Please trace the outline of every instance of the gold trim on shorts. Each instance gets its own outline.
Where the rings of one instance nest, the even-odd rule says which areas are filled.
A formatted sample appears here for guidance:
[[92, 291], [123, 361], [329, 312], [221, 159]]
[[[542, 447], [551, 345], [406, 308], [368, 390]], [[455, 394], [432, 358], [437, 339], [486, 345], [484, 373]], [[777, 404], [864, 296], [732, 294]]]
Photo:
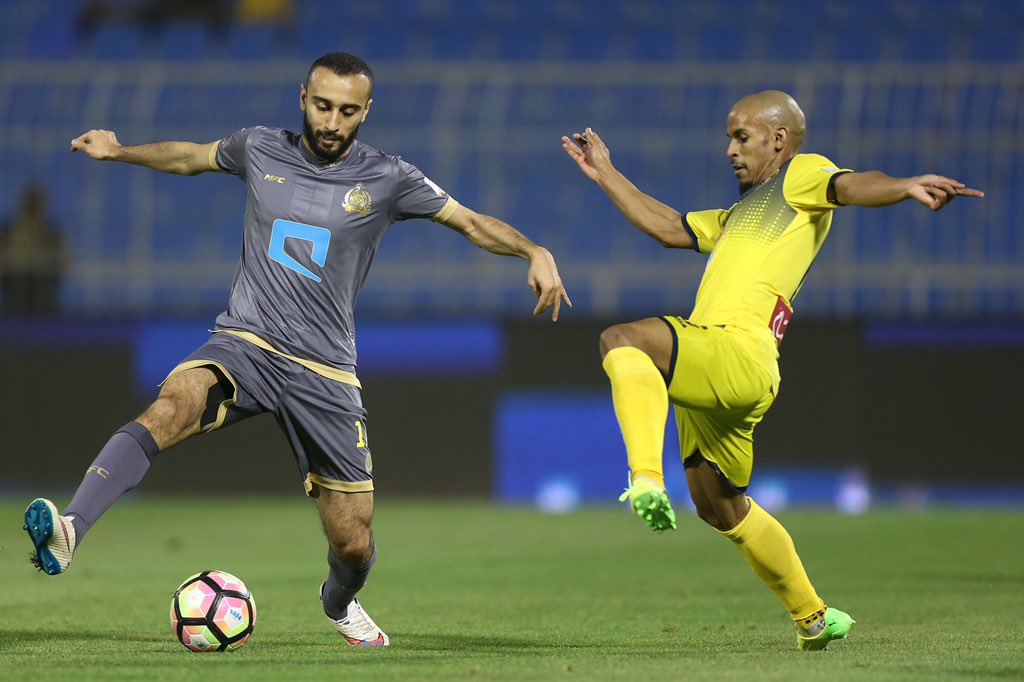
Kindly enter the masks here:
[[231, 329], [212, 330], [216, 333], [225, 333], [240, 338], [253, 344], [262, 349], [295, 362], [326, 378], [357, 387], [361, 389], [361, 384], [355, 374], [347, 371], [335, 368], [319, 363], [294, 356], [281, 352], [266, 341], [251, 332]]
[[219, 403], [216, 420], [205, 426], [200, 425], [200, 434], [215, 430], [223, 425], [228, 409], [236, 403], [238, 391], [236, 381], [223, 365], [216, 361], [205, 359], [197, 359], [181, 363], [174, 368], [160, 384], [161, 386], [174, 375], [187, 370], [207, 366], [213, 366], [223, 373], [232, 386], [232, 395]]
[[372, 480], [358, 481], [354, 482], [340, 481], [323, 477], [313, 473], [308, 473], [303, 483], [307, 496], [311, 496], [313, 484], [330, 490], [348, 493], [372, 492], [374, 489]]

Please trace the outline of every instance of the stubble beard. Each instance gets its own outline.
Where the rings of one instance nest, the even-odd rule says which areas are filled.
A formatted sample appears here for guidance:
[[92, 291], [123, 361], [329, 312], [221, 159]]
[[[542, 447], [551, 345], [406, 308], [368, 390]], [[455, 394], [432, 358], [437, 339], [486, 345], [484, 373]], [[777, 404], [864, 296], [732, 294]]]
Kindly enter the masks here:
[[327, 149], [321, 144], [320, 139], [313, 128], [309, 120], [308, 116], [304, 116], [303, 125], [303, 137], [312, 153], [321, 161], [325, 163], [332, 163], [337, 161], [345, 155], [355, 140], [359, 129], [358, 124], [349, 136], [337, 135], [336, 137], [339, 141], [337, 149], [333, 150]]

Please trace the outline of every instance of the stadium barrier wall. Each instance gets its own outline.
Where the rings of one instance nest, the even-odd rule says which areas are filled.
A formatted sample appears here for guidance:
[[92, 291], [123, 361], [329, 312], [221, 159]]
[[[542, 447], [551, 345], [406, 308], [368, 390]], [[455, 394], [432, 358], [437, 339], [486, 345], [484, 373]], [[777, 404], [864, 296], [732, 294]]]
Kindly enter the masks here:
[[[576, 483], [583, 500], [611, 500], [625, 478], [624, 458], [596, 348], [602, 323], [532, 321], [503, 323], [365, 323], [359, 328], [366, 360], [362, 373], [378, 495], [495, 497], [515, 501], [528, 499], [551, 474], [587, 474]], [[774, 468], [859, 470], [875, 481], [912, 484], [970, 484], [983, 487], [1024, 482], [1024, 456], [1012, 435], [1019, 418], [1024, 328], [1020, 324], [949, 327], [930, 325], [832, 323], [809, 320], [793, 325], [782, 351], [782, 392], [757, 433], [757, 472]], [[0, 490], [34, 495], [64, 485], [69, 493], [111, 432], [137, 415], [156, 394], [156, 382], [203, 337], [206, 323], [139, 322], [18, 324], [7, 322], [0, 334], [0, 359], [3, 471]], [[300, 482], [286, 442], [271, 417], [263, 416], [192, 440], [160, 456], [140, 490], [146, 493], [299, 493]], [[171, 340], [159, 371], [147, 366], [158, 336]], [[374, 354], [387, 337], [402, 340]]]

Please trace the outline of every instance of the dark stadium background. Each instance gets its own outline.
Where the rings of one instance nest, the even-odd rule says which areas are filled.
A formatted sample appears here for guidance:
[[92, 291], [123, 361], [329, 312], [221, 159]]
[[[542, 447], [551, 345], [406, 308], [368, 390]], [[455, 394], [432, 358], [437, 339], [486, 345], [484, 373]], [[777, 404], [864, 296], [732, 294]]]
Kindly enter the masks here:
[[[411, 161], [465, 205], [503, 218], [552, 250], [576, 306], [557, 323], [533, 318], [523, 263], [478, 252], [444, 229], [422, 221], [394, 225], [385, 237], [357, 311], [360, 358], [379, 496], [467, 496], [570, 506], [576, 501], [612, 501], [625, 480], [625, 461], [597, 351], [597, 336], [608, 323], [689, 310], [705, 259], [699, 255], [663, 251], [632, 228], [563, 155], [558, 137], [591, 124], [603, 134], [618, 166], [642, 188], [681, 210], [729, 206], [736, 192], [724, 158], [724, 118], [733, 100], [767, 86], [789, 91], [804, 105], [810, 128], [806, 147], [853, 169], [945, 173], [988, 192], [983, 202], [960, 200], [935, 216], [917, 205], [837, 211], [829, 241], [808, 277], [782, 350], [783, 391], [758, 434], [756, 478], [759, 499], [861, 508], [865, 500], [911, 503], [1024, 503], [1024, 449], [1019, 442], [1024, 371], [1024, 4], [1013, 1], [854, 2], [462, 1], [456, 0], [191, 2], [13, 0], [0, 15], [0, 217], [11, 218], [28, 187], [40, 187], [67, 254], [54, 307], [5, 308], [0, 327], [1, 492], [49, 493], [55, 477], [70, 491], [108, 434], [141, 411], [173, 364], [199, 344], [225, 302], [238, 251], [244, 192], [236, 178], [212, 175], [186, 179], [121, 165], [100, 164], [67, 152], [69, 139], [92, 127], [114, 129], [126, 145], [174, 138], [206, 142], [253, 124], [298, 128], [297, 89], [310, 62], [325, 51], [348, 50], [365, 58], [378, 74], [373, 109], [360, 139]], [[287, 445], [267, 416], [162, 454], [141, 492], [300, 492]], [[668, 445], [669, 470], [679, 468]]]

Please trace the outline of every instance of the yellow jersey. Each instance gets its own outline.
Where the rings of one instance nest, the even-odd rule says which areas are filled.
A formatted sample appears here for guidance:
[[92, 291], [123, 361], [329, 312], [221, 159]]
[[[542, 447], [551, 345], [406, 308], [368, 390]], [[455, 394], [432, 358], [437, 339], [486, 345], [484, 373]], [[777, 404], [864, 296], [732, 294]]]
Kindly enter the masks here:
[[851, 170], [838, 168], [826, 157], [815, 154], [798, 154], [769, 178], [748, 190], [727, 210], [718, 209], [686, 213], [683, 225], [691, 232], [698, 252], [710, 254], [689, 321], [700, 325], [724, 327], [728, 331], [738, 333], [757, 363], [772, 375], [773, 390], [778, 388], [778, 349], [792, 313], [792, 302], [830, 229], [833, 208], [837, 208], [831, 186], [835, 177]]

